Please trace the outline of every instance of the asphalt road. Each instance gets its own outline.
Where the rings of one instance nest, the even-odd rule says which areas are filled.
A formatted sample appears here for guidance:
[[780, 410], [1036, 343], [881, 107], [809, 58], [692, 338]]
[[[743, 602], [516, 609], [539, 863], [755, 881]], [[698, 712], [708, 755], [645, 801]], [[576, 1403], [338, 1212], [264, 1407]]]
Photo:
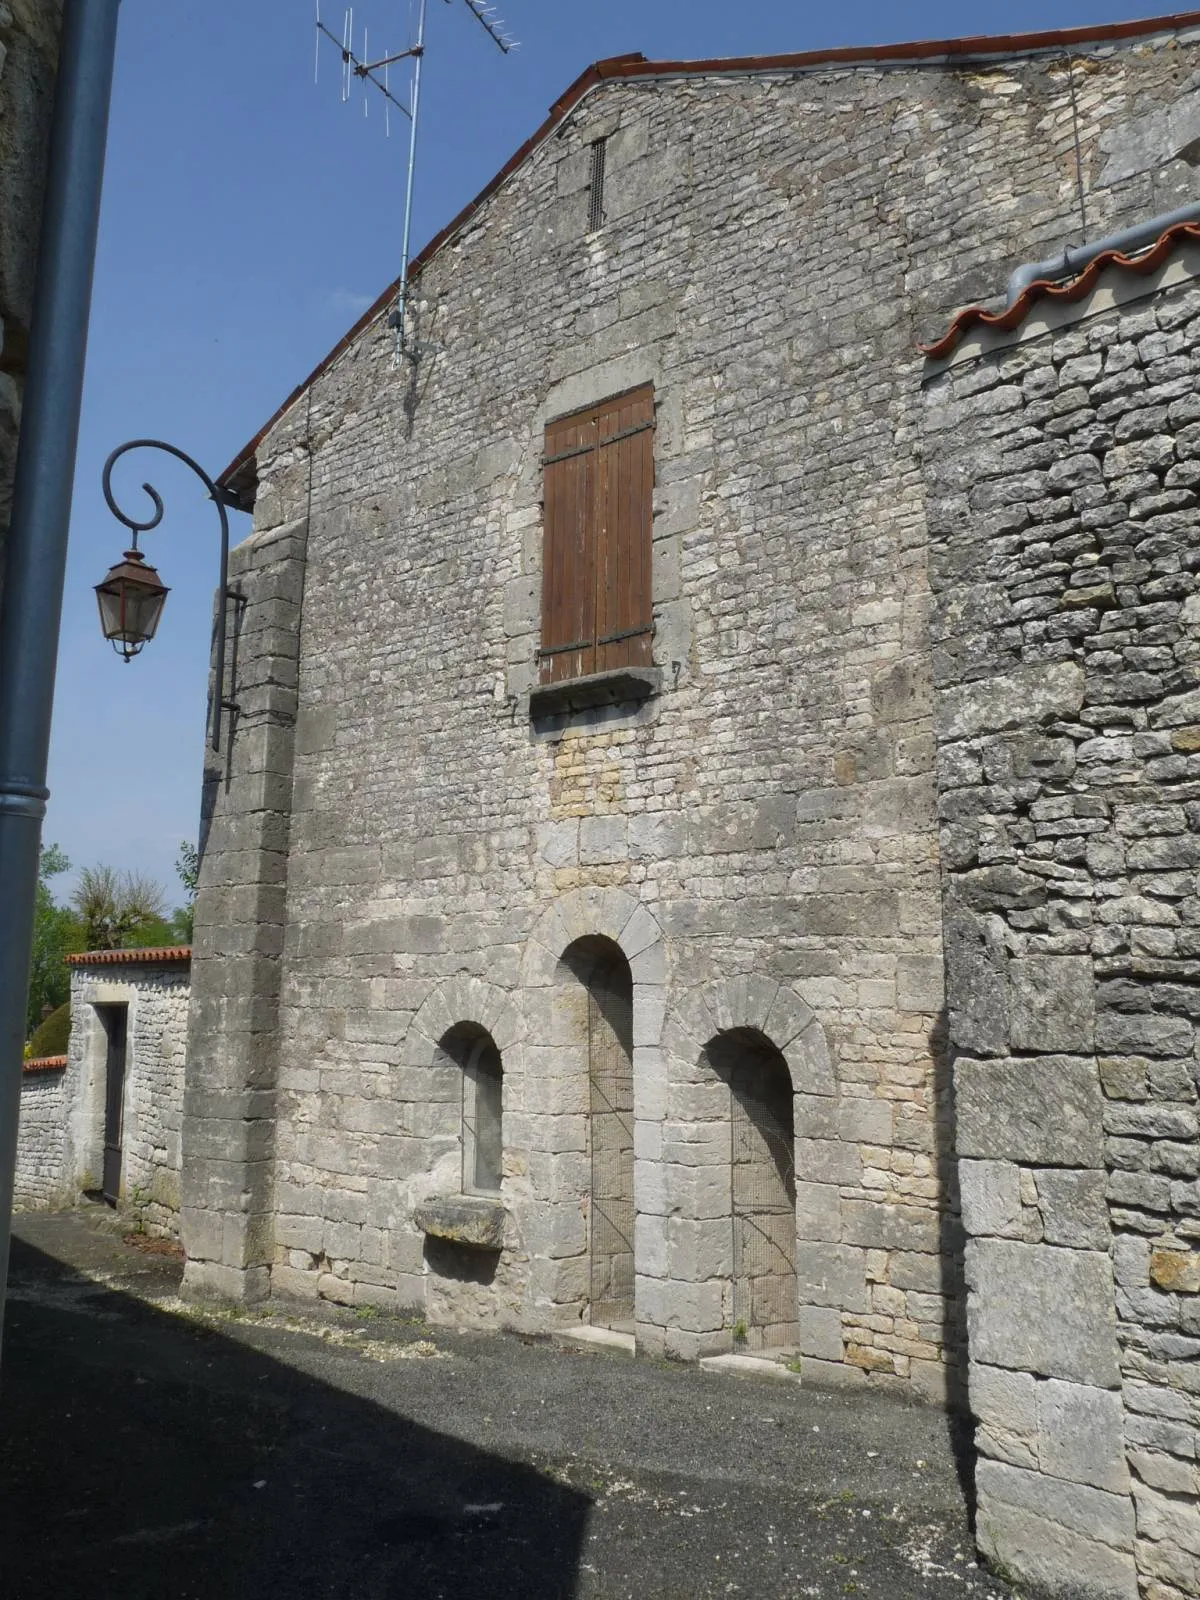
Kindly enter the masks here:
[[275, 1308], [262, 1318], [201, 1316], [177, 1302], [178, 1262], [124, 1244], [103, 1216], [18, 1217], [0, 1389], [0, 1595], [5, 1600], [319, 1600], [658, 1600], [948, 1597], [996, 1600], [1012, 1592], [975, 1566], [949, 1424], [939, 1411], [886, 1399], [736, 1379], [663, 1363], [566, 1350], [513, 1336], [457, 1334], [390, 1317]]

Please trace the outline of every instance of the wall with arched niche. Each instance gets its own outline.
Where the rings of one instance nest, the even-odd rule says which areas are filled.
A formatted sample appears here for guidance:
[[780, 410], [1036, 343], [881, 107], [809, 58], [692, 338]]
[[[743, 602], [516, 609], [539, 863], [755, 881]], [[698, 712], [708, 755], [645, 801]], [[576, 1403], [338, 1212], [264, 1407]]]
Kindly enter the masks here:
[[[424, 1308], [431, 1321], [482, 1327], [525, 1324], [530, 1261], [525, 1241], [531, 1207], [530, 1154], [524, 1135], [523, 1107], [525, 1096], [524, 1021], [517, 997], [488, 982], [458, 974], [436, 985], [414, 1016], [401, 1053], [402, 1092], [411, 1105], [411, 1133], [426, 1149], [420, 1171], [406, 1183], [399, 1208], [401, 1225], [424, 1233]], [[464, 1061], [454, 1042], [470, 1035], [489, 1038], [500, 1054], [502, 1069], [502, 1173], [499, 1194], [485, 1196], [471, 1193], [463, 1178]]]
[[[730, 1088], [706, 1056], [711, 1041], [742, 1032], [764, 1040], [781, 1053], [792, 1083], [798, 1218], [802, 1216], [808, 1141], [830, 1137], [828, 1130], [836, 1116], [838, 1085], [824, 1029], [803, 997], [791, 986], [757, 973], [687, 989], [669, 1012], [662, 1036], [663, 1094], [654, 1131], [644, 1130], [641, 1148], [656, 1153], [653, 1182], [643, 1185], [638, 1219], [639, 1339], [644, 1347], [687, 1359], [731, 1349], [735, 1324], [730, 1168]], [[835, 1289], [815, 1278], [803, 1222], [798, 1226], [795, 1257], [801, 1345], [807, 1307], [836, 1305]]]
[[[539, 1320], [565, 1324], [589, 1319], [590, 1274], [588, 1221], [591, 1187], [586, 989], [566, 955], [581, 942], [603, 940], [617, 947], [628, 961], [633, 985], [632, 1053], [635, 1139], [634, 1204], [638, 1215], [654, 1189], [653, 1152], [640, 1149], [641, 1128], [656, 1121], [665, 1079], [660, 1044], [666, 1001], [666, 956], [659, 924], [646, 906], [625, 890], [591, 888], [568, 892], [540, 916], [527, 942], [521, 966], [520, 998], [525, 1020], [525, 1093], [523, 1129], [530, 1152], [530, 1182], [534, 1201], [525, 1245], [530, 1259], [531, 1305]], [[635, 1225], [635, 1306], [639, 1284]], [[635, 1311], [640, 1335], [641, 1308]]]

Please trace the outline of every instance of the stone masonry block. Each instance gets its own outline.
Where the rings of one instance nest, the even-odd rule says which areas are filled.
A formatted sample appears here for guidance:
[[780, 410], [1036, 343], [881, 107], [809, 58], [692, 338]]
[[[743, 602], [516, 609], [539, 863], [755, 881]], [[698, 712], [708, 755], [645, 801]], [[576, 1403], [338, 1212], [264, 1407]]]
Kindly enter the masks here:
[[968, 1327], [972, 1359], [984, 1363], [1105, 1388], [1119, 1385], [1112, 1266], [1108, 1255], [997, 1239], [974, 1239], [967, 1242]]
[[1020, 1238], [1022, 1233], [1022, 1216], [1019, 1168], [1011, 1162], [963, 1160], [959, 1163], [958, 1172], [962, 1206], [963, 1224], [969, 1237], [992, 1236]]
[[1007, 1058], [998, 1062], [961, 1059], [954, 1066], [957, 1123], [956, 1142], [958, 1155], [1077, 1167], [1099, 1167], [1102, 1160], [1102, 1099], [1098, 1071], [1094, 1059], [1051, 1055], [1032, 1058]]
[[1038, 1466], [1038, 1442], [1037, 1381], [1031, 1374], [1013, 1372], [972, 1362], [969, 1374], [970, 1408], [977, 1420], [976, 1445], [982, 1455], [1036, 1470]]
[[1071, 719], [1083, 705], [1084, 679], [1083, 669], [1075, 662], [1059, 662], [1022, 669], [1012, 674], [999, 674], [938, 692], [935, 697], [935, 727], [940, 740], [952, 740], [1010, 728], [1021, 728], [1059, 718]]
[[797, 1344], [801, 1355], [829, 1362], [841, 1362], [843, 1358], [843, 1343], [840, 1311], [833, 1308], [807, 1306], [800, 1309], [798, 1316], [798, 1329]]
[[1119, 1392], [1052, 1379], [1037, 1387], [1037, 1429], [1038, 1453], [1042, 1471], [1077, 1484], [1089, 1485], [1122, 1496], [1129, 1494], [1129, 1476], [1124, 1446], [1122, 1401]]
[[1037, 1172], [1035, 1178], [1039, 1206], [1043, 1222], [1043, 1236], [1046, 1243], [1095, 1250], [1108, 1250], [1111, 1232], [1105, 1194], [1105, 1173], [1092, 1170], [1044, 1169]]
[[841, 1244], [801, 1241], [797, 1244], [796, 1265], [798, 1296], [801, 1305], [832, 1307], [851, 1312], [867, 1312], [870, 1308], [870, 1298], [866, 1280], [865, 1250]]
[[980, 1461], [978, 1475], [986, 1481], [986, 1489], [979, 1490], [976, 1517], [976, 1538], [983, 1557], [1016, 1581], [1056, 1600], [1138, 1600], [1137, 1572], [1131, 1552], [1068, 1529], [1042, 1511], [1014, 1504], [995, 1491], [984, 1469], [991, 1464]]
[[1011, 961], [1008, 970], [1010, 989], [1010, 1036], [1014, 1050], [1047, 1053], [1089, 1054], [1093, 1050], [1095, 1031], [1095, 993], [1091, 957], [1084, 956], [1037, 955]]

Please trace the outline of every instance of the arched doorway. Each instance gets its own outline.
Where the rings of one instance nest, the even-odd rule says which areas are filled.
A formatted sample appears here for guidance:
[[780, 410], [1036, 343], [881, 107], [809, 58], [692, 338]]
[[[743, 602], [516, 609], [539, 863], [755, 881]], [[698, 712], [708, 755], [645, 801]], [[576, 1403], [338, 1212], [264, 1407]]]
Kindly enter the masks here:
[[798, 1339], [793, 1093], [790, 1075], [782, 1053], [762, 1035], [751, 1030], [732, 1030], [718, 1035], [707, 1047], [708, 1061], [730, 1091], [730, 1211], [732, 1235], [732, 1321], [735, 1338], [750, 1348], [788, 1348]]
[[573, 943], [562, 960], [582, 986], [586, 996], [585, 1030], [588, 1084], [587, 1150], [591, 1177], [588, 1213], [588, 1314], [592, 1325], [632, 1331], [634, 1316], [634, 1168], [632, 1038], [633, 985], [629, 963], [617, 944], [602, 937], [588, 937]]

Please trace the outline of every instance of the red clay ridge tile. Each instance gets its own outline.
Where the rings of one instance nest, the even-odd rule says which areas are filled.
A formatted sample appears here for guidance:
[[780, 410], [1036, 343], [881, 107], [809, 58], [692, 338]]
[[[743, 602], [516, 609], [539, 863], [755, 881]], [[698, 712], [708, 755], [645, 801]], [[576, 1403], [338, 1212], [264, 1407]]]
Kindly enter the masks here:
[[1044, 298], [1070, 303], [1082, 299], [1090, 292], [1103, 272], [1112, 267], [1146, 276], [1157, 270], [1181, 241], [1200, 241], [1200, 223], [1181, 223], [1167, 229], [1151, 247], [1129, 257], [1116, 250], [1101, 253], [1075, 278], [1065, 281], [1037, 280], [1028, 286], [1012, 305], [999, 312], [991, 312], [977, 305], [958, 312], [943, 338], [918, 347], [930, 360], [949, 356], [973, 325], [1009, 332], [1019, 326], [1037, 302]]
[[67, 965], [78, 966], [121, 964], [155, 964], [190, 961], [192, 953], [191, 946], [176, 946], [97, 951], [68, 955], [66, 959]]
[[60, 1055], [33, 1059], [24, 1061], [22, 1067], [23, 1074], [35, 1074], [64, 1069], [67, 1065], [69, 1058], [65, 1055]]

